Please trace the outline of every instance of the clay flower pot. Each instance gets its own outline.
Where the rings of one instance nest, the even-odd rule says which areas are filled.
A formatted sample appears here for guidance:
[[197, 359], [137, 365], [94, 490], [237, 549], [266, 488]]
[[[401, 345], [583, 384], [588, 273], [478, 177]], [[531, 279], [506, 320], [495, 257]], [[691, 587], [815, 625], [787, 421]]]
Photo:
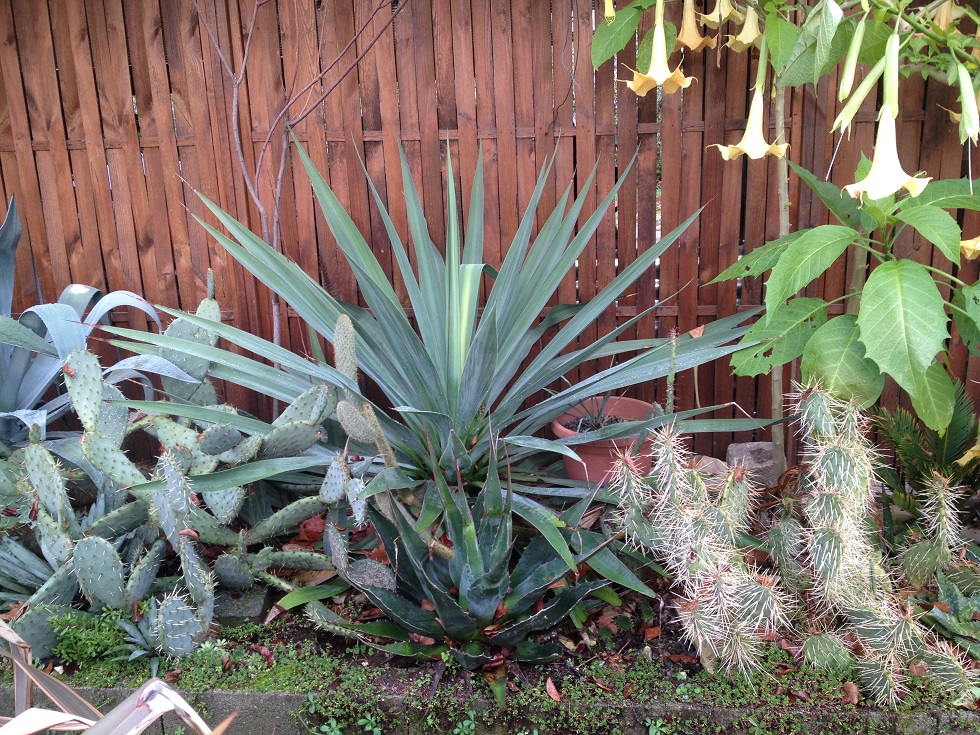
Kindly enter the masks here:
[[[638, 439], [630, 437], [577, 444], [570, 446], [583, 461], [579, 462], [569, 457], [563, 457], [567, 476], [575, 481], [602, 482], [607, 480], [618, 457], [631, 451]], [[635, 399], [611, 396], [607, 398], [594, 397], [562, 414], [552, 422], [551, 429], [556, 438], [561, 439], [573, 436], [577, 433], [574, 429], [569, 429], [566, 424], [599, 412], [629, 421], [644, 420], [654, 409], [652, 404]], [[652, 444], [648, 439], [635, 459], [634, 466], [643, 473], [650, 471]]]

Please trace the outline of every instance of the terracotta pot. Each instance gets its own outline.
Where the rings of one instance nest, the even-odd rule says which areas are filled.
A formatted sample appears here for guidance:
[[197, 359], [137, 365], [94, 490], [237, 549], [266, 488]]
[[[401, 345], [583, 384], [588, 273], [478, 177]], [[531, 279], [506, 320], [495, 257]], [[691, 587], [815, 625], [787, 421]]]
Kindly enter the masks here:
[[[567, 457], [563, 457], [567, 476], [571, 479], [580, 481], [601, 482], [607, 480], [617, 458], [622, 454], [629, 452], [636, 443], [635, 437], [611, 440], [603, 440], [570, 446], [581, 457], [582, 463]], [[653, 409], [652, 404], [635, 399], [611, 396], [603, 403], [603, 397], [595, 397], [557, 417], [551, 424], [552, 431], [558, 439], [574, 436], [576, 432], [566, 427], [566, 423], [601, 410], [606, 414], [632, 421], [645, 419]], [[635, 467], [644, 473], [650, 471], [652, 443], [647, 439], [636, 458]]]

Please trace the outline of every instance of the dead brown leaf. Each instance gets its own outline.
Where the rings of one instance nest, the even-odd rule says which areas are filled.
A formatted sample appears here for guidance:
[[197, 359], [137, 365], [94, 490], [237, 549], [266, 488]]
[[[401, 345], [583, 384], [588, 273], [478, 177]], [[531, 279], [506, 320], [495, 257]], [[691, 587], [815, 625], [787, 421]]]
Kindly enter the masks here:
[[550, 677], [546, 681], [546, 691], [551, 698], [555, 701], [560, 703], [562, 700], [560, 693]]
[[681, 664], [687, 664], [692, 665], [698, 663], [698, 659], [695, 657], [687, 654], [679, 653], [677, 654], [667, 654], [667, 658], [674, 663]]
[[611, 692], [612, 690], [610, 687], [606, 685], [603, 679], [592, 676], [593, 680], [597, 687], [606, 692]]
[[644, 629], [643, 634], [643, 638], [644, 642], [646, 642], [659, 638], [661, 635], [662, 630], [661, 626], [651, 626]]
[[289, 543], [284, 544], [282, 548], [283, 551], [297, 551], [306, 552], [315, 551], [315, 541], [294, 541]]
[[300, 541], [306, 542], [310, 541], [315, 542], [323, 538], [326, 522], [323, 515], [317, 515], [300, 522], [298, 536]]
[[298, 587], [308, 587], [317, 586], [335, 577], [337, 573], [333, 570], [310, 570], [297, 572], [292, 578], [292, 583]]
[[603, 613], [595, 622], [596, 626], [600, 628], [604, 628], [614, 635], [618, 635], [618, 627], [615, 623], [612, 616], [608, 613]]
[[917, 661], [908, 665], [907, 669], [910, 674], [918, 678], [925, 678], [928, 673], [928, 667], [923, 661]]
[[843, 690], [842, 699], [843, 703], [856, 706], [859, 702], [860, 696], [858, 688], [855, 683], [848, 681], [843, 684], [842, 689]]

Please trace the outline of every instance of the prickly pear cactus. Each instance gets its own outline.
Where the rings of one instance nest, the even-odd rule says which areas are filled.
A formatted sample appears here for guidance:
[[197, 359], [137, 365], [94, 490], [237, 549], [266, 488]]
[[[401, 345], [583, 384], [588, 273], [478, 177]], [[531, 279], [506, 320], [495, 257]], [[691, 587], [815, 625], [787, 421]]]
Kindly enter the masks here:
[[96, 610], [108, 608], [125, 610], [131, 604], [126, 592], [124, 566], [114, 546], [104, 539], [97, 537], [87, 537], [79, 542], [75, 549], [74, 562], [77, 577], [83, 593]]
[[[169, 347], [160, 349], [160, 356], [168, 360], [201, 383], [188, 383], [164, 376], [161, 378], [164, 391], [169, 395], [180, 400], [203, 406], [217, 403], [214, 387], [208, 377], [211, 365], [210, 361], [178, 349]], [[199, 344], [213, 346], [217, 344], [217, 335], [185, 319], [177, 318], [169, 325], [165, 332], [166, 336], [194, 342]], [[220, 323], [221, 319], [220, 305], [214, 298], [214, 274], [209, 270], [208, 279], [208, 297], [198, 306], [197, 315]]]
[[158, 605], [153, 623], [153, 628], [162, 653], [175, 656], [184, 656], [191, 653], [204, 631], [196, 616], [196, 611], [180, 596], [173, 595], [164, 598]]
[[63, 367], [64, 380], [70, 395], [75, 412], [87, 432], [96, 432], [98, 419], [102, 409], [104, 389], [102, 370], [97, 358], [94, 354], [84, 349], [80, 349], [69, 354]]
[[197, 438], [200, 451], [208, 455], [217, 456], [234, 449], [242, 440], [242, 434], [236, 429], [226, 424], [214, 424], [201, 433]]
[[247, 563], [236, 554], [227, 553], [218, 557], [214, 563], [214, 574], [220, 586], [233, 591], [244, 591], [250, 589], [254, 583], [254, 576]]

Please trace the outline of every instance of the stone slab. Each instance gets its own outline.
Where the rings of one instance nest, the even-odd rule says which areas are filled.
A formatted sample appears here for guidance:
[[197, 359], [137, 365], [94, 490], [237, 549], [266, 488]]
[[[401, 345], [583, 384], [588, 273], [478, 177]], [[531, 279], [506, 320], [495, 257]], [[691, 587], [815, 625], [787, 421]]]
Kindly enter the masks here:
[[231, 592], [227, 590], [217, 590], [215, 594], [215, 603], [214, 620], [223, 626], [234, 627], [249, 623], [262, 623], [271, 606], [271, 589], [263, 585], [257, 585], [252, 588], [243, 592]]
[[748, 472], [751, 481], [757, 486], [766, 488], [775, 486], [779, 478], [776, 475], [772, 442], [747, 442], [730, 444], [726, 454], [726, 462], [732, 466], [744, 466]]
[[[966, 710], [922, 710], [912, 713], [901, 713], [867, 708], [811, 709], [804, 707], [766, 707], [764, 711], [748, 708], [718, 707], [672, 702], [627, 702], [580, 706], [586, 716], [585, 709], [600, 707], [614, 710], [622, 735], [649, 735], [649, 721], [663, 720], [673, 733], [725, 733], [729, 735], [756, 735], [750, 719], [767, 721], [766, 733], [873, 733], [877, 735], [920, 735], [938, 733], [946, 735], [974, 735], [980, 731], [980, 713]], [[297, 714], [305, 713], [310, 701], [302, 694], [223, 691], [214, 690], [199, 692], [180, 690], [181, 695], [202, 714], [208, 724], [214, 726], [235, 711], [238, 715], [226, 735], [309, 735], [310, 731]], [[377, 704], [388, 715], [383, 735], [417, 735], [424, 729], [421, 720], [425, 715], [400, 696], [393, 696]], [[115, 688], [105, 690], [77, 689], [78, 693], [106, 713], [133, 690]], [[520, 711], [509, 712], [506, 721], [491, 728], [478, 726], [473, 735], [513, 735], [526, 727]], [[169, 716], [146, 732], [163, 735], [181, 732], [178, 720]], [[0, 715], [13, 713], [13, 692], [10, 686], [0, 687]], [[491, 700], [479, 699], [470, 703], [478, 713], [496, 706]], [[569, 709], [575, 710], [575, 703], [565, 703]], [[38, 697], [38, 706], [44, 706], [43, 697]], [[772, 722], [781, 723], [773, 730]]]

